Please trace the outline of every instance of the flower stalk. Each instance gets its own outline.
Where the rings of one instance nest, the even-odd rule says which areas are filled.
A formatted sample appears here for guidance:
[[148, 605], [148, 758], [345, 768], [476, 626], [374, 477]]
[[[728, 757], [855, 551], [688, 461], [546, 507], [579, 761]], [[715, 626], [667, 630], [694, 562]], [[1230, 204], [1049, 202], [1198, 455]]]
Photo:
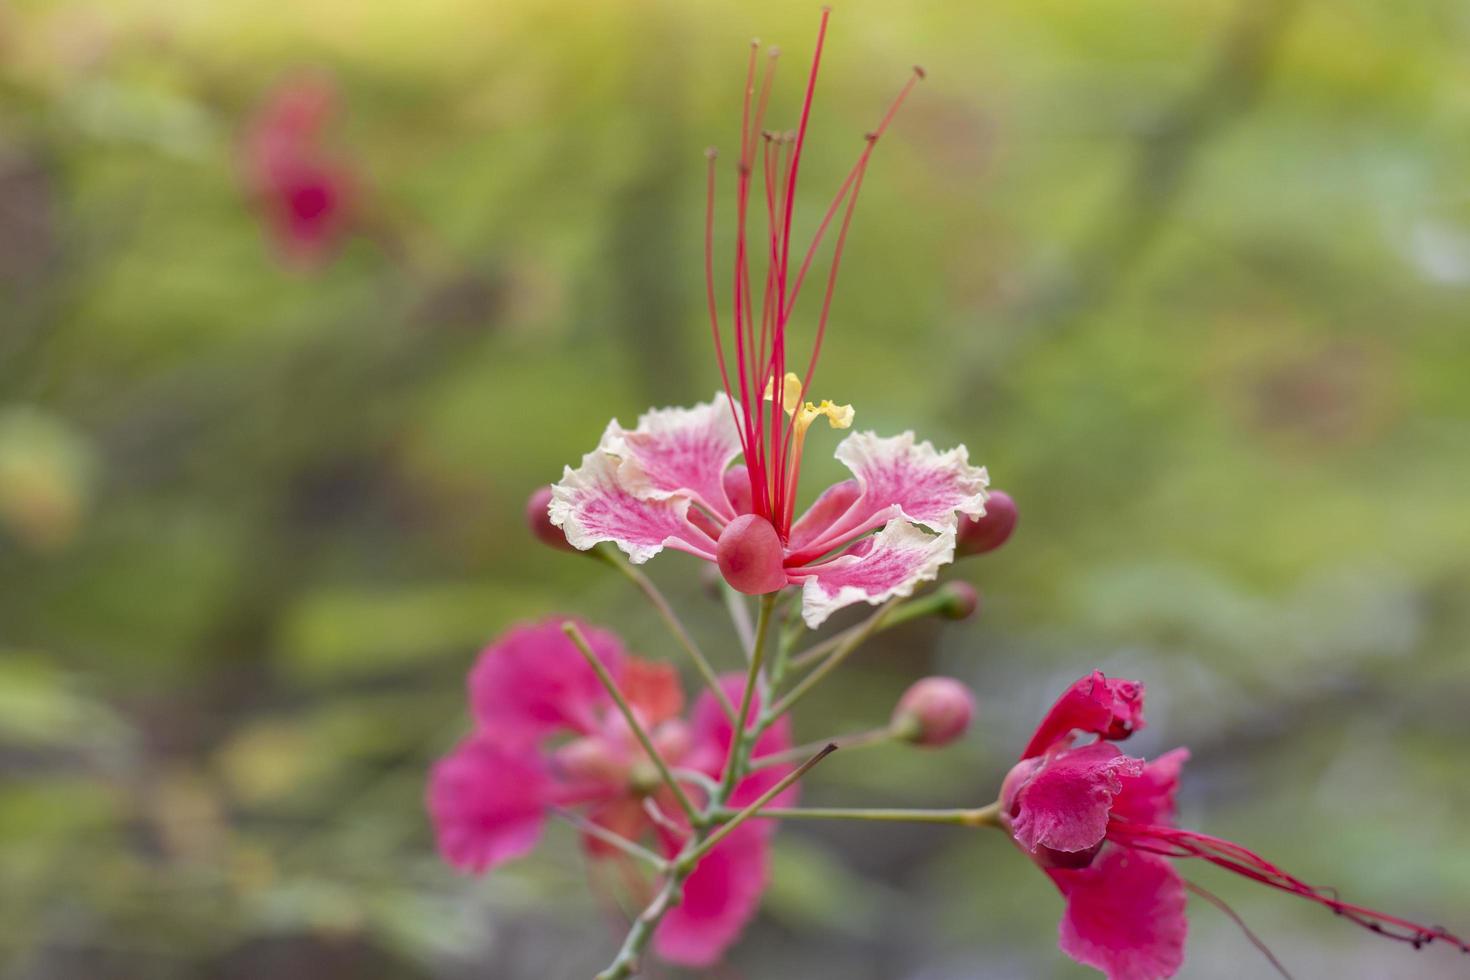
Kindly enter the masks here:
[[718, 681], [718, 677], [711, 664], [680, 619], [670, 604], [650, 578], [611, 549], [599, 547], [593, 551], [600, 559], [623, 575], [643, 593], [692, 662], [706, 685], [713, 693], [728, 717], [734, 719], [734, 707]]
[[679, 780], [675, 778], [668, 764], [614, 680], [576, 624], [570, 621], [563, 624], [562, 630], [582, 654], [601, 682], [665, 784], [691, 823], [698, 824], [704, 819], [699, 809], [695, 807]]

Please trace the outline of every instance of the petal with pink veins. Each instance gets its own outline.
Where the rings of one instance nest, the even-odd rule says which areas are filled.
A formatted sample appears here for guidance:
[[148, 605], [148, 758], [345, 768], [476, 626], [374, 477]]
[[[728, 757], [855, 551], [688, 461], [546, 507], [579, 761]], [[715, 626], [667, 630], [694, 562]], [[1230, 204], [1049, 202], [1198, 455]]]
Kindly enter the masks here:
[[579, 469], [566, 468], [562, 480], [551, 487], [553, 495], [548, 510], [551, 523], [561, 528], [570, 544], [582, 551], [604, 541], [612, 541], [635, 563], [643, 563], [667, 546], [683, 550], [713, 561], [716, 541], [690, 521], [688, 514], [692, 502], [687, 496], [673, 496], [660, 499], [642, 499], [620, 477], [621, 461], [604, 448], [585, 455]]
[[1174, 975], [1182, 965], [1188, 928], [1185, 885], [1169, 861], [1161, 856], [1111, 846], [1087, 869], [1057, 870], [1049, 873], [1068, 901], [1059, 929], [1059, 947], [1074, 960], [1102, 971], [1111, 980], [1163, 980]]
[[851, 434], [838, 445], [834, 455], [852, 471], [862, 489], [861, 496], [816, 543], [831, 546], [899, 517], [937, 531], [955, 530], [959, 513], [975, 517], [983, 515], [989, 478], [985, 468], [969, 465], [967, 448], [962, 445], [941, 453], [928, 441], [916, 442], [912, 431], [886, 438], [867, 431]]
[[613, 424], [604, 437], [603, 448], [622, 459], [620, 477], [624, 486], [640, 499], [664, 499], [675, 496], [690, 496], [725, 521], [735, 516], [725, 494], [724, 473], [741, 451], [740, 435], [735, 422], [738, 405], [732, 413], [732, 399], [719, 392], [711, 401], [688, 408], [662, 408], [643, 413], [634, 430], [623, 430]]
[[1173, 826], [1176, 810], [1175, 798], [1183, 765], [1188, 761], [1190, 754], [1187, 748], [1180, 747], [1147, 762], [1137, 777], [1123, 777], [1121, 790], [1113, 802], [1111, 813], [1113, 817], [1139, 824]]
[[485, 733], [468, 738], [431, 769], [426, 801], [442, 856], [451, 865], [464, 872], [481, 873], [531, 851], [539, 838], [546, 818], [545, 806], [553, 784], [536, 752], [509, 748]]
[[[563, 620], [556, 619], [512, 628], [482, 652], [468, 676], [471, 709], [481, 728], [501, 738], [528, 744], [559, 731], [574, 731], [587, 734], [597, 728], [602, 710], [612, 702], [594, 671], [562, 629]], [[613, 633], [583, 624], [578, 624], [590, 646], [615, 678], [622, 672], [626, 656], [622, 644]]]
[[1102, 841], [1107, 831], [1110, 809], [1116, 796], [1121, 792], [1123, 779], [1142, 773], [1142, 761], [1124, 755], [1112, 743], [1098, 742], [1047, 757], [1026, 782], [1017, 789], [1010, 807], [1011, 830], [1016, 842], [1033, 854], [1042, 848], [1065, 852], [1085, 851]]
[[803, 618], [809, 628], [816, 629], [836, 610], [858, 602], [878, 604], [891, 598], [911, 595], [918, 584], [936, 578], [939, 568], [953, 560], [955, 538], [953, 530], [930, 534], [902, 520], [892, 520], [876, 535], [862, 540], [842, 554], [823, 563], [789, 569], [791, 582], [803, 584]]
[[719, 961], [726, 950], [738, 937], [757, 910], [769, 877], [769, 848], [767, 836], [748, 823], [737, 828], [700, 861], [684, 884], [682, 900], [664, 918], [654, 935], [655, 950], [666, 961], [690, 967], [708, 967]]
[[834, 484], [823, 491], [813, 503], [792, 526], [788, 540], [788, 549], [793, 552], [804, 551], [810, 545], [826, 538], [828, 533], [862, 495], [862, 488], [856, 480], [845, 480]]

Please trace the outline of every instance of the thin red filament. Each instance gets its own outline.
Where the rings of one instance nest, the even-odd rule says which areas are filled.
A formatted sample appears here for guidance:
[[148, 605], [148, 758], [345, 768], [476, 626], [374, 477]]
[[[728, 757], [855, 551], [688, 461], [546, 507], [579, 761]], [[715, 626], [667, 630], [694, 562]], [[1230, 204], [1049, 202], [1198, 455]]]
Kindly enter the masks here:
[[1114, 819], [1110, 824], [1108, 838], [1121, 845], [1171, 858], [1198, 858], [1259, 883], [1317, 903], [1372, 932], [1419, 948], [1437, 940], [1454, 946], [1463, 952], [1470, 953], [1470, 943], [1439, 926], [1427, 926], [1338, 899], [1333, 889], [1310, 885], [1278, 868], [1260, 856], [1237, 844], [1196, 832], [1163, 826], [1145, 825]]
[[[778, 52], [773, 48], [757, 85], [757, 42], [752, 43], [743, 95], [739, 161], [737, 170], [735, 247], [732, 289], [732, 323], [735, 369], [732, 378], [717, 309], [713, 256], [714, 169], [707, 184], [705, 271], [710, 320], [725, 393], [741, 406], [736, 415], [755, 511], [770, 520], [784, 539], [789, 533], [794, 510], [800, 454], [793, 450], [796, 405], [786, 405], [786, 331], [798, 294], [823, 240], [839, 211], [843, 212], [816, 332], [802, 387], [803, 396], [810, 385], [828, 321], [838, 270], [863, 177], [874, 147], [922, 73], [916, 70], [867, 141], [858, 160], [827, 210], [793, 280], [790, 274], [796, 186], [831, 10], [823, 8], [796, 133], [779, 135], [762, 129], [772, 92]], [[759, 312], [754, 302], [749, 235], [750, 198], [757, 165], [764, 183], [767, 231], [766, 266]], [[768, 414], [761, 409], [766, 390], [772, 391]]]

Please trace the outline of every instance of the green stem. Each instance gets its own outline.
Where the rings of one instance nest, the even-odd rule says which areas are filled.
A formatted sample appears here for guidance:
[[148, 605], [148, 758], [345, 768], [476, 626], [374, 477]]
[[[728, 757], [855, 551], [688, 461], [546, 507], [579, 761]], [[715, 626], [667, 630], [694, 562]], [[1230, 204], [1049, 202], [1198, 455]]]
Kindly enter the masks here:
[[605, 548], [599, 548], [594, 552], [601, 560], [621, 573], [641, 591], [653, 606], [672, 634], [691, 659], [708, 688], [713, 692], [727, 717], [734, 719], [734, 707], [718, 680], [718, 676], [710, 663], [680, 620], [670, 604], [651, 579], [616, 553]]
[[[750, 618], [749, 610], [743, 595], [722, 581], [720, 585], [727, 611], [734, 627], [744, 655], [748, 661], [752, 654], [754, 639], [754, 627]], [[730, 714], [733, 715], [733, 705]]]
[[[870, 634], [885, 631], [907, 622], [932, 615], [952, 615], [955, 598], [942, 587], [924, 595], [898, 604], [885, 615], [881, 610], [865, 621], [815, 644], [792, 658], [791, 667], [801, 669], [816, 663], [851, 637], [865, 630]], [[878, 618], [880, 622], [870, 627], [872, 618]]]
[[658, 770], [662, 779], [674, 796], [692, 825], [697, 826], [703, 824], [703, 816], [689, 798], [680, 782], [675, 778], [666, 762], [653, 743], [648, 733], [629, 705], [605, 666], [593, 650], [575, 623], [570, 622], [563, 623], [562, 630], [577, 647], [594, 671], [627, 722], [646, 754]]
[[835, 669], [874, 632], [900, 600], [894, 599], [886, 603], [854, 630], [848, 632], [830, 655], [816, 668], [807, 675], [789, 692], [775, 703], [766, 713], [767, 718], [774, 719], [788, 713], [795, 704]]
[[559, 807], [552, 809], [552, 813], [585, 834], [611, 846], [631, 856], [648, 863], [660, 872], [666, 872], [669, 867], [669, 862], [638, 844], [573, 812]]
[[697, 862], [746, 820], [758, 815], [763, 807], [801, 778], [810, 770], [838, 748], [836, 744], [829, 743], [801, 765], [779, 781], [749, 805], [728, 817], [720, 828], [690, 853], [681, 856], [678, 860], [678, 866], [692, 871]]
[[[891, 822], [911, 822], [954, 825], [970, 827], [1001, 827], [999, 802], [985, 806], [971, 809], [842, 808], [768, 808], [760, 811], [761, 818], [825, 820], [857, 820]], [[723, 808], [715, 813], [717, 820], [733, 820], [741, 812]]]
[[773, 608], [779, 592], [761, 596], [754, 646], [739, 709], [737, 713], [721, 784], [722, 796], [729, 796], [745, 766], [753, 733], [747, 730], [751, 707], [755, 697], [768, 644]]
[[768, 767], [800, 761], [807, 758], [827, 744], [831, 743], [842, 749], [852, 749], [884, 744], [899, 738], [901, 733], [889, 726], [808, 744], [784, 751], [757, 757], [751, 760], [747, 768], [751, 772]]

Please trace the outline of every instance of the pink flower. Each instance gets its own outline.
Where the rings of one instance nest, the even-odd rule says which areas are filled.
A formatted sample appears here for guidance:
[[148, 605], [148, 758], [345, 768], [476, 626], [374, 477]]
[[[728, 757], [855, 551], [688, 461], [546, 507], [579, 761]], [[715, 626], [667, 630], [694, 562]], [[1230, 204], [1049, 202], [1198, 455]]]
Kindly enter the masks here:
[[[667, 546], [718, 563], [730, 585], [749, 594], [768, 593], [789, 585], [803, 587], [803, 617], [812, 628], [846, 605], [908, 595], [953, 558], [958, 522], [985, 514], [986, 469], [970, 465], [964, 445], [942, 452], [908, 432], [890, 438], [856, 431], [836, 446], [835, 455], [854, 475], [826, 489], [803, 515], [794, 514], [801, 462], [810, 426], [824, 418], [832, 428], [848, 429], [854, 416], [851, 406], [806, 401], [825, 332], [833, 289], [854, 205], [873, 149], [921, 72], [915, 74], [866, 144], [861, 156], [828, 209], [804, 257], [793, 253], [791, 229], [797, 179], [822, 44], [820, 36], [798, 130], [791, 140], [763, 134], [770, 75], [757, 87], [752, 56], [737, 178], [733, 314], [728, 339], [720, 326], [712, 263], [715, 168], [711, 154], [706, 246], [710, 318], [723, 388], [710, 401], [689, 407], [647, 411], [631, 430], [612, 420], [597, 446], [555, 484], [548, 514], [573, 546], [583, 550], [612, 541], [635, 562], [644, 562]], [[797, 299], [818, 247], [840, 210], [844, 212], [804, 375], [787, 370], [788, 330]], [[767, 236], [752, 241], [747, 216], [756, 171], [764, 174]], [[760, 303], [752, 301], [751, 255], [759, 253], [767, 263]], [[750, 92], [762, 92], [752, 108]]]
[[[688, 832], [682, 814], [590, 666], [560, 628], [559, 620], [514, 627], [483, 652], [469, 675], [469, 695], [477, 730], [432, 768], [426, 801], [444, 860], [462, 871], [481, 874], [534, 849], [553, 806], [574, 809], [592, 822], [633, 841], [643, 841], [670, 856], [679, 852]], [[702, 859], [684, 884], [682, 903], [665, 917], [654, 936], [654, 946], [665, 959], [694, 967], [717, 962], [757, 910], [769, 874], [769, 839], [775, 823], [757, 819], [745, 822]], [[714, 696], [707, 692], [697, 699], [687, 722], [682, 718], [683, 694], [672, 666], [631, 657], [612, 633], [584, 625], [582, 631], [668, 764], [719, 778], [734, 730]], [[749, 804], [792, 769], [773, 765], [756, 771], [734, 788], [730, 805]], [[763, 734], [752, 751], [757, 757], [791, 748], [789, 719], [782, 718]], [[613, 857], [618, 849], [590, 834], [583, 843], [593, 857]], [[722, 677], [727, 693], [739, 697], [744, 678]], [[797, 793], [794, 786], [774, 801], [789, 806]]]
[[[1338, 900], [1332, 890], [1308, 885], [1241, 846], [1174, 826], [1175, 794], [1188, 751], [1180, 747], [1149, 762], [1125, 755], [1114, 743], [1142, 727], [1143, 685], [1094, 673], [1071, 686], [1048, 713], [1018, 763], [1007, 776], [1001, 791], [1002, 819], [1018, 846], [1044, 869], [1068, 901], [1060, 927], [1060, 948], [1075, 960], [1103, 971], [1111, 980], [1152, 980], [1173, 976], [1182, 964], [1187, 931], [1186, 886], [1172, 859], [1200, 858], [1250, 879], [1321, 904], [1375, 932], [1420, 946], [1439, 939], [1470, 953], [1470, 945], [1441, 928], [1426, 926]], [[1096, 740], [1076, 745], [1079, 735], [1096, 736]]]
[[309, 76], [289, 81], [270, 94], [249, 125], [244, 138], [243, 159], [247, 183], [278, 248], [287, 260], [305, 266], [316, 265], [331, 255], [343, 241], [353, 222], [356, 202], [356, 180], [352, 169], [324, 147], [323, 134], [336, 112], [336, 93], [325, 79]]

